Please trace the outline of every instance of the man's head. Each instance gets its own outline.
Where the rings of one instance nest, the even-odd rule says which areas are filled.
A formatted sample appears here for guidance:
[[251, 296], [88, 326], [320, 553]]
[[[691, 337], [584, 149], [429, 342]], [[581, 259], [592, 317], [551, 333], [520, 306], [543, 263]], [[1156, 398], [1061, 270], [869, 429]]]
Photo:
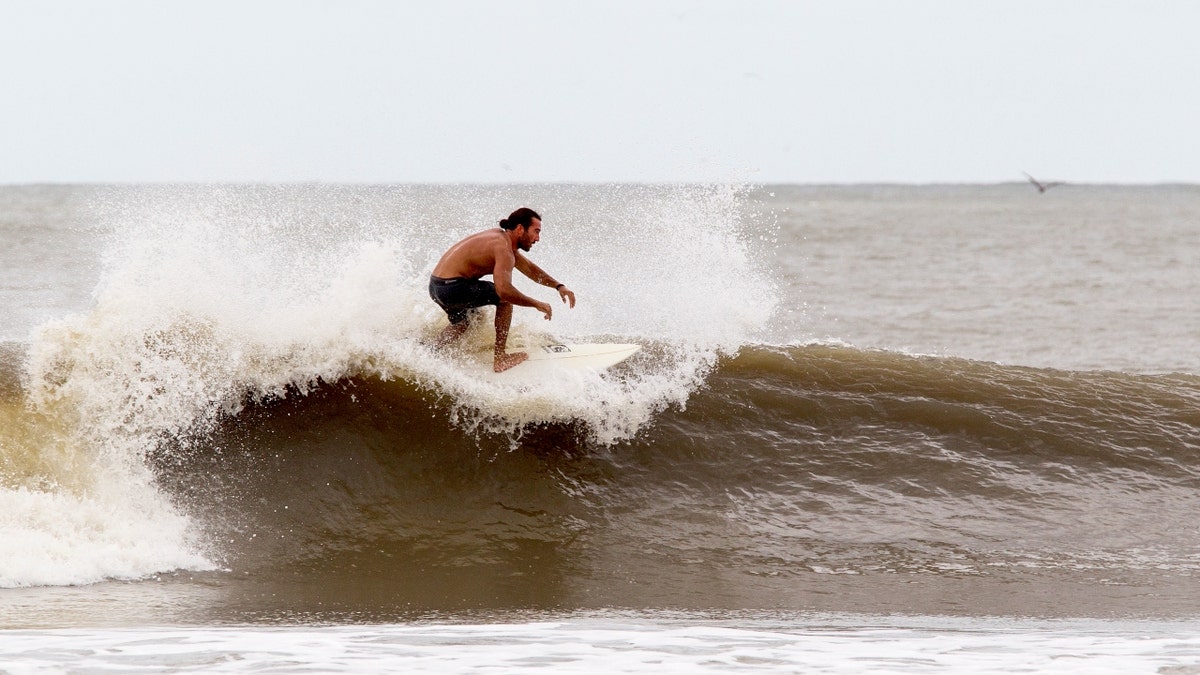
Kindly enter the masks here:
[[508, 230], [512, 230], [519, 226], [530, 226], [533, 220], [541, 220], [540, 215], [531, 209], [523, 207], [514, 211], [505, 219], [501, 220], [499, 224], [502, 229]]
[[517, 246], [522, 250], [528, 252], [533, 244], [540, 240], [541, 222], [540, 215], [531, 209], [523, 207], [511, 213], [508, 218], [501, 220], [499, 224], [502, 229], [514, 231], [517, 236]]

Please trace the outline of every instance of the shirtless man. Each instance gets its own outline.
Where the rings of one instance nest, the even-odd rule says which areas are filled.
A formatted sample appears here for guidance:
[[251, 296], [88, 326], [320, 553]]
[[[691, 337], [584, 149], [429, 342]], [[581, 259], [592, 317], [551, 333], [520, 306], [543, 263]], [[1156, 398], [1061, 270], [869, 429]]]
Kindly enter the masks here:
[[[549, 321], [552, 316], [552, 307], [522, 293], [513, 286], [512, 273], [514, 268], [538, 284], [556, 289], [563, 301], [575, 306], [575, 294], [527, 259], [520, 251], [527, 251], [540, 240], [541, 220], [537, 213], [527, 208], [519, 208], [499, 223], [499, 227], [471, 235], [451, 247], [437, 263], [430, 279], [429, 292], [432, 299], [447, 312], [450, 323], [435, 340], [435, 347], [440, 348], [457, 341], [466, 332], [473, 309], [487, 305], [496, 305], [495, 326], [494, 371], [501, 372], [513, 367], [527, 359], [529, 354], [522, 352], [507, 354], [506, 344], [511, 322], [513, 305], [533, 307], [542, 312]], [[489, 273], [493, 276], [494, 283], [480, 279]]]

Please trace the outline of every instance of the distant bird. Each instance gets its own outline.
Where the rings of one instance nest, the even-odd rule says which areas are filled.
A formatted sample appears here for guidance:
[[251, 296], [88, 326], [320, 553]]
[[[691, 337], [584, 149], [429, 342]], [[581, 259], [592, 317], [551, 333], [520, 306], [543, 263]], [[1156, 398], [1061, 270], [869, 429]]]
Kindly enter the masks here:
[[1045, 193], [1048, 189], [1065, 184], [1064, 182], [1046, 182], [1044, 183], [1039, 181], [1029, 174], [1023, 172], [1031, 184], [1036, 187], [1039, 193]]

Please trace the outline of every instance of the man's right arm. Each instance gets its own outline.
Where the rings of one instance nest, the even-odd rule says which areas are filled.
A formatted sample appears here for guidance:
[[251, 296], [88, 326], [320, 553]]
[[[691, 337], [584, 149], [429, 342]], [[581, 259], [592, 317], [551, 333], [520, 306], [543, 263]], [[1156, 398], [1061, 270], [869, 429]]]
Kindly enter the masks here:
[[541, 302], [524, 294], [513, 285], [513, 272], [516, 262], [513, 252], [504, 242], [498, 246], [495, 255], [496, 264], [493, 273], [493, 279], [498, 297], [504, 302], [516, 305], [536, 308], [544, 314], [548, 321], [552, 315], [552, 307], [547, 303]]

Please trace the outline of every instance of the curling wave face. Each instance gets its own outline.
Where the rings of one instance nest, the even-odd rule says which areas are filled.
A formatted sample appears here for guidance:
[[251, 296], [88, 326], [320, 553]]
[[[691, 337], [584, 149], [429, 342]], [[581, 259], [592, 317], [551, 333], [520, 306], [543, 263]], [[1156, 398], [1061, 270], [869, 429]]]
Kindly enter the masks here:
[[1175, 614], [1191, 612], [1186, 587], [1200, 565], [1190, 520], [1200, 476], [1188, 459], [1197, 451], [1199, 381], [1192, 377], [1072, 373], [818, 345], [745, 347], [736, 357], [723, 357], [684, 408], [672, 405], [631, 438], [605, 444], [588, 433], [585, 422], [547, 423], [526, 429], [515, 452], [507, 435], [478, 435], [454, 424], [456, 403], [411, 381], [356, 377], [319, 387], [307, 395], [250, 407], [189, 449], [174, 448], [159, 459], [163, 489], [204, 507], [202, 519], [227, 542], [223, 557], [236, 577], [290, 575], [308, 579], [310, 595], [300, 605], [317, 616], [351, 606], [386, 619], [402, 612], [539, 607], [725, 607], [972, 613], [980, 607], [1057, 616], [1107, 612]]

